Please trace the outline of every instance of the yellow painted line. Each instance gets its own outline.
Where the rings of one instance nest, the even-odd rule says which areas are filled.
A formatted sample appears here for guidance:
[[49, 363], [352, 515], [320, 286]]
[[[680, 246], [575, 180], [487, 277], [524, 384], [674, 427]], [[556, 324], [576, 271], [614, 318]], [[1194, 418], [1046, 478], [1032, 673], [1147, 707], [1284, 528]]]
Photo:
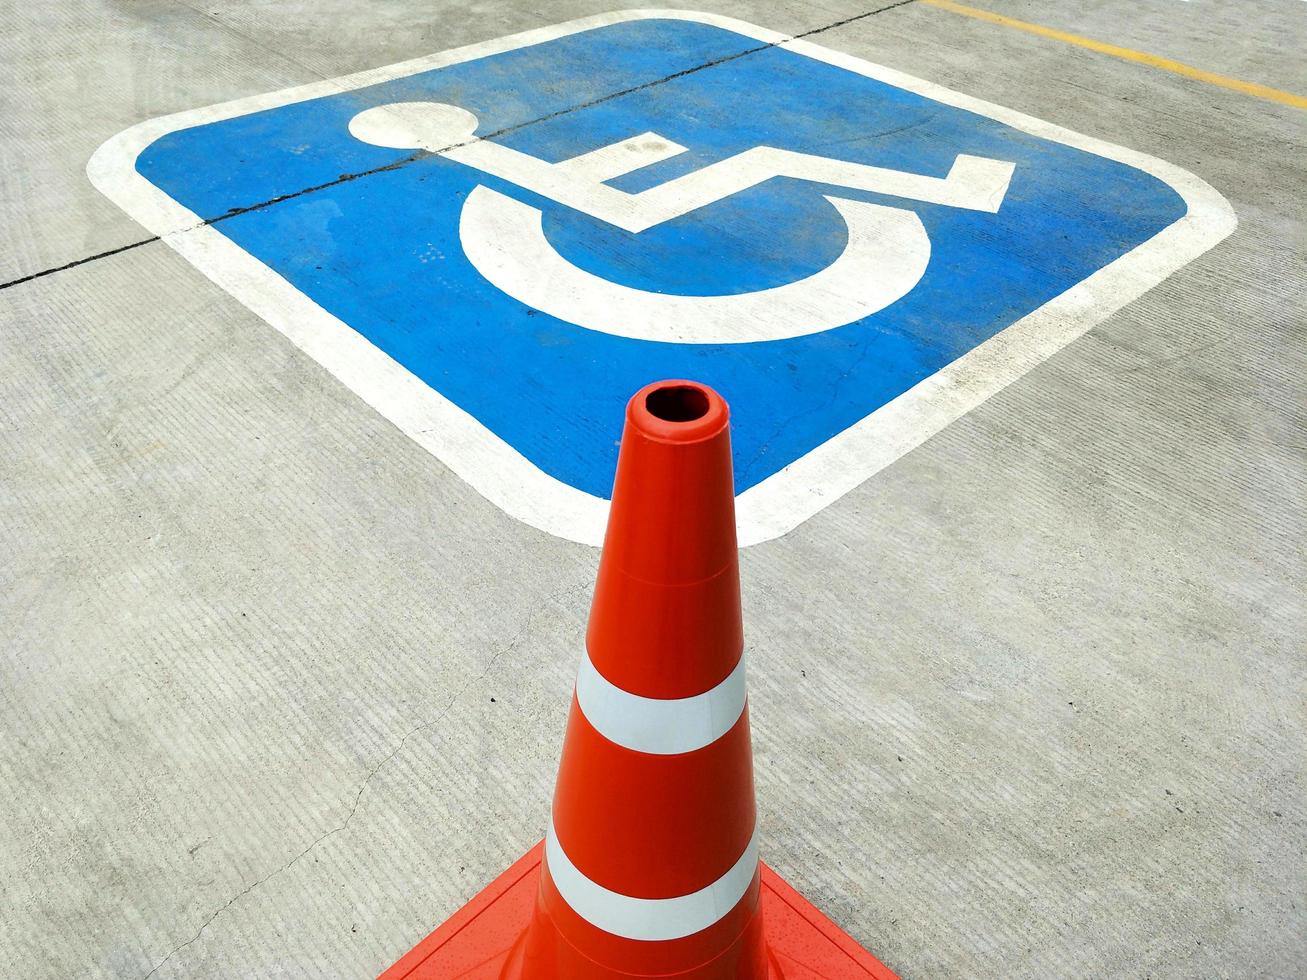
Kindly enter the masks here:
[[1136, 50], [1102, 42], [1067, 32], [1016, 19], [948, 0], [918, 0], [923, 3], [961, 15], [1060, 41], [1125, 60], [1170, 72], [1234, 91], [1301, 109], [1307, 109], [1307, 97], [1211, 72], [1186, 64]]

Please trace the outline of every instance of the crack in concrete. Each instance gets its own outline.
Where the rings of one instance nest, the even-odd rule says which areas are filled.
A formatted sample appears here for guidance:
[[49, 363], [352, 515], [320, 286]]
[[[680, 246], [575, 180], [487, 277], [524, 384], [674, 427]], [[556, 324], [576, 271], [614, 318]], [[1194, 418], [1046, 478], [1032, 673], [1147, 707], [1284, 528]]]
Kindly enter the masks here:
[[[300, 197], [363, 178], [400, 169], [422, 159], [442, 154], [482, 140], [491, 140], [548, 121], [667, 83], [762, 51], [827, 32], [870, 17], [911, 4], [918, 0], [897, 0], [892, 3], [805, 31], [779, 41], [767, 42], [571, 106], [433, 151], [420, 151], [379, 167], [340, 175], [332, 180], [274, 197], [251, 205], [231, 208], [224, 214], [204, 219], [194, 226], [170, 232], [167, 236], [183, 234], [246, 214], [263, 210]], [[2, 290], [160, 241], [166, 236], [156, 235], [58, 266], [26, 275], [0, 284]], [[303, 65], [312, 74], [322, 76]]]
[[513, 637], [495, 651], [487, 661], [483, 669], [455, 692], [436, 716], [414, 726], [404, 733], [392, 749], [368, 771], [361, 782], [348, 812], [341, 823], [316, 838], [282, 865], [243, 888], [207, 917], [192, 937], [174, 947], [143, 976], [141, 980], [149, 980], [178, 954], [199, 940], [216, 920], [239, 901], [263, 884], [288, 870], [324, 842], [347, 829], [360, 807], [363, 798], [370, 784], [380, 771], [400, 753], [412, 737], [439, 724], [463, 695], [485, 678], [503, 656], [516, 650], [520, 643], [529, 635], [540, 612], [547, 606], [588, 587], [588, 581], [546, 596], [528, 615], [526, 620]]
[[118, 247], [77, 259], [59, 266], [50, 268], [16, 278], [0, 284], [0, 290], [6, 289], [105, 258], [114, 256], [142, 246], [162, 240], [157, 235]]
[[868, 358], [875, 337], [869, 337], [863, 344], [861, 350], [856, 359], [843, 370], [830, 384], [831, 395], [822, 404], [808, 408], [784, 417], [760, 443], [757, 449], [746, 463], [736, 469], [738, 473], [749, 473], [766, 452], [770, 449], [771, 443], [789, 426], [800, 419], [829, 408], [837, 400], [840, 388], [848, 379]]
[[1114, 373], [1118, 376], [1122, 376], [1142, 372], [1148, 372], [1158, 369], [1171, 367], [1205, 353], [1225, 343], [1234, 337], [1234, 331], [1228, 331], [1222, 335], [1210, 341], [1171, 355], [1163, 357], [1150, 357], [1146, 363]]
[[185, 0], [173, 0], [174, 4], [190, 11], [229, 34], [270, 54], [324, 81], [330, 78], [317, 69], [289, 55], [286, 51], [275, 48], [221, 18], [214, 12], [208, 11]]

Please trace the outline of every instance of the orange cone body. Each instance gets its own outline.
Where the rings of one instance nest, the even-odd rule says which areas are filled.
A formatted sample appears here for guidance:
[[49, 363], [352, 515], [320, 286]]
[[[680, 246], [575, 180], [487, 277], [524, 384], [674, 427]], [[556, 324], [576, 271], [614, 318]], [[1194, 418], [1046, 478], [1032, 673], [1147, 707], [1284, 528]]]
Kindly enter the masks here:
[[728, 409], [715, 391], [685, 382], [665, 382], [640, 391], [629, 403], [586, 646], [563, 748], [537, 908], [522, 953], [522, 975], [602, 980], [631, 977], [767, 978], [759, 910], [759, 871], [751, 751], [742, 660], [743, 649]]
[[586, 641], [570, 710], [547, 837], [382, 976], [384, 980], [626, 980], [655, 977], [686, 980], [898, 980], [759, 860], [745, 679], [728, 408], [715, 391], [691, 382], [666, 381], [643, 388], [628, 403], [609, 520]]

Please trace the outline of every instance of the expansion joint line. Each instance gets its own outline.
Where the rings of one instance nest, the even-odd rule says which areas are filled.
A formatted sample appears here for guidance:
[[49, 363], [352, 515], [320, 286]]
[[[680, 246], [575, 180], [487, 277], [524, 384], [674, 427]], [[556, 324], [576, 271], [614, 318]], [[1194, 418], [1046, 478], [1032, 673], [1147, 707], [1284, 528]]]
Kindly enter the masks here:
[[[756, 53], [821, 34], [920, 1], [916, 0], [898, 0], [893, 3], [870, 10], [802, 32], [784, 40], [764, 43], [646, 82], [617, 91], [479, 136], [474, 140], [492, 140], [527, 128], [635, 93], [647, 90]], [[251, 205], [234, 208], [223, 214], [207, 218], [194, 227], [211, 226], [238, 216], [266, 209], [282, 203], [366, 177], [396, 170], [430, 156], [443, 154], [467, 144], [453, 144], [442, 149], [418, 152], [381, 167], [341, 175], [333, 180], [274, 197]], [[156, 235], [0, 283], [0, 291], [161, 241], [161, 237]]]

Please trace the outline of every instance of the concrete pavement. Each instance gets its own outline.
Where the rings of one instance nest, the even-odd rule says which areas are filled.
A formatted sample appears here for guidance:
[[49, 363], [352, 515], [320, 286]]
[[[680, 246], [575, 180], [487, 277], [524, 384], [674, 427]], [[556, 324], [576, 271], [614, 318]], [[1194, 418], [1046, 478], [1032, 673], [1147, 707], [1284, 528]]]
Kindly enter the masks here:
[[[0, 280], [80, 263], [0, 290], [0, 971], [5, 977], [375, 976], [541, 836], [598, 552], [513, 521], [91, 187], [85, 161], [106, 138], [143, 119], [390, 63], [607, 9], [594, 3], [184, 4], [56, 3], [19, 10], [4, 38]], [[1307, 758], [1304, 390], [1305, 112], [915, 3], [851, 21], [867, 6], [757, 2], [700, 6], [792, 34], [834, 24], [813, 41], [1180, 165], [1228, 198], [1240, 223], [1228, 239], [794, 531], [742, 554], [764, 859], [901, 976], [1299, 976], [1307, 959]], [[1214, 2], [988, 5], [991, 10], [1303, 93], [1301, 3], [1266, 0], [1233, 16]]]

